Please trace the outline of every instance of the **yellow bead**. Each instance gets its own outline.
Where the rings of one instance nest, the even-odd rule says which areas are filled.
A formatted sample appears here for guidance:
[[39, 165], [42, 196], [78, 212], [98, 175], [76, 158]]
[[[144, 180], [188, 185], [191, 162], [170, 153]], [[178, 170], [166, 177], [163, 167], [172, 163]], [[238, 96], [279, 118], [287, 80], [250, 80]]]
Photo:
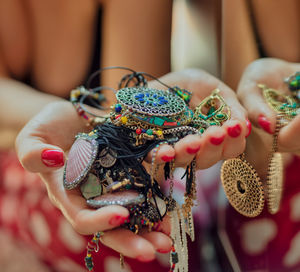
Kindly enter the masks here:
[[87, 135], [92, 136], [94, 135], [94, 131], [92, 131]]
[[156, 133], [159, 137], [160, 136], [163, 134], [162, 130], [157, 130]]
[[121, 122], [124, 124], [126, 124], [128, 120], [126, 116], [122, 116], [124, 117], [121, 117]]
[[91, 253], [90, 255], [88, 252], [87, 257], [91, 257]]

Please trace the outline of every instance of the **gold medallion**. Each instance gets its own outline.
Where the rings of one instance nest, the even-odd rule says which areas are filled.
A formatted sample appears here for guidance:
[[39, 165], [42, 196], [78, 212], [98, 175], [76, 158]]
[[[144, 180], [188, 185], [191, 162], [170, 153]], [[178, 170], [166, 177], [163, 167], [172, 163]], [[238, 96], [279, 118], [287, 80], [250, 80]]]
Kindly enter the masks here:
[[250, 217], [255, 217], [259, 215], [262, 211], [264, 206], [264, 192], [262, 183], [257, 173], [249, 163], [245, 160], [244, 160], [243, 155], [233, 159], [229, 159], [224, 162], [221, 169], [221, 178], [224, 190], [227, 197], [230, 203], [236, 211], [245, 216]]

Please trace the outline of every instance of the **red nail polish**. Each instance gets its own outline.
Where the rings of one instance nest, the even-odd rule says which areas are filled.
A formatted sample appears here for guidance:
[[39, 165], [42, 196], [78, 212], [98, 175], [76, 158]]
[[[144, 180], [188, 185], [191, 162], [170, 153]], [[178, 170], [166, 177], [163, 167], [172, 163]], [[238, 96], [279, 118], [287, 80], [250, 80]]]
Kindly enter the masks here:
[[170, 252], [172, 248], [168, 249], [170, 250], [157, 249], [157, 252], [165, 254], [165, 253], [169, 253]]
[[271, 129], [271, 123], [265, 116], [261, 115], [260, 115], [258, 119], [258, 122], [259, 124], [267, 133], [272, 134], [273, 134], [272, 130]]
[[187, 147], [186, 149], [187, 153], [191, 154], [195, 154], [196, 153], [200, 150], [200, 146], [196, 147]]
[[169, 162], [173, 160], [174, 158], [174, 156], [169, 156], [165, 155], [161, 157], [162, 160], [166, 162]]
[[224, 135], [220, 137], [212, 137], [210, 138], [210, 142], [215, 145], [219, 145], [224, 141], [225, 137], [225, 135]]
[[125, 222], [128, 218], [129, 217], [125, 217], [118, 215], [117, 215], [113, 217], [109, 220], [109, 224], [113, 226], [118, 226], [124, 224]]
[[227, 131], [229, 135], [230, 136], [234, 138], [238, 137], [240, 135], [241, 131], [241, 126], [238, 124], [236, 124], [236, 125], [232, 127], [228, 127], [227, 130]]
[[252, 130], [252, 126], [251, 122], [247, 119], [246, 120], [246, 125], [248, 129], [248, 132], [245, 137], [247, 138], [250, 134]]
[[142, 256], [137, 256], [136, 259], [142, 262], [150, 262], [154, 259], [152, 258], [148, 258], [145, 256], [144, 256], [140, 255]]
[[155, 223], [155, 224], [153, 228], [154, 231], [159, 231], [161, 224], [162, 223], [159, 222]]
[[41, 156], [42, 161], [46, 166], [51, 167], [60, 167], [64, 165], [64, 157], [63, 152], [59, 150], [46, 149], [42, 151]]

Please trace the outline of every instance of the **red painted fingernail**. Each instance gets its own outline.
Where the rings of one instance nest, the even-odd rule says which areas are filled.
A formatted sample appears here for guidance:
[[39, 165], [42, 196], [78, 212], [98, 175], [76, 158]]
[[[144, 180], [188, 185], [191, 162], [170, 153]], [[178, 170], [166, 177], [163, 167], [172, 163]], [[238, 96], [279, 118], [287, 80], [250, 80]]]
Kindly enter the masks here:
[[64, 157], [63, 152], [59, 150], [46, 149], [42, 151], [41, 156], [42, 161], [46, 166], [51, 167], [60, 167], [64, 165]]
[[273, 134], [272, 130], [271, 129], [271, 123], [265, 116], [261, 115], [258, 118], [258, 122], [259, 124], [267, 133], [272, 134]]
[[168, 162], [172, 161], [175, 157], [173, 156], [169, 156], [165, 155], [161, 157], [162, 160], [166, 162]]
[[155, 223], [155, 224], [153, 228], [154, 231], [159, 231], [161, 224], [162, 223], [159, 222]]
[[150, 262], [154, 259], [152, 258], [151, 258], [141, 255], [142, 256], [137, 256], [136, 259], [142, 262]]
[[252, 130], [252, 126], [251, 122], [247, 119], [246, 120], [246, 125], [248, 129], [248, 132], [245, 137], [247, 138], [250, 134]]
[[196, 153], [200, 150], [200, 146], [196, 147], [187, 147], [186, 149], [187, 153], [191, 154], [195, 154]]
[[117, 215], [113, 217], [109, 220], [109, 224], [113, 226], [118, 226], [124, 224], [125, 222], [128, 218], [128, 217], [129, 216], [125, 217], [119, 215]]
[[219, 145], [224, 141], [225, 137], [225, 135], [224, 135], [220, 137], [212, 137], [210, 138], [210, 142], [215, 145]]
[[171, 251], [172, 247], [170, 249], [166, 250], [161, 249], [157, 249], [157, 252], [165, 254], [165, 253], [169, 253]]
[[236, 125], [232, 127], [228, 127], [227, 130], [227, 131], [229, 135], [230, 136], [234, 138], [238, 137], [240, 135], [241, 131], [241, 126], [238, 124], [236, 124]]

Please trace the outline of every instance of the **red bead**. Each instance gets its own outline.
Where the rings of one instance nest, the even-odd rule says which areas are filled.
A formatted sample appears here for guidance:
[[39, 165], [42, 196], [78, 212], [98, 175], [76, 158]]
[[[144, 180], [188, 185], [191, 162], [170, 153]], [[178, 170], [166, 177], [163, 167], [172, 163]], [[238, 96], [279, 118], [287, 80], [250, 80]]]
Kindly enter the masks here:
[[142, 129], [138, 128], [137, 130], [136, 128], [136, 134], [140, 135], [142, 133]]
[[116, 115], [115, 119], [117, 119], [121, 117], [123, 115], [120, 114], [118, 115]]

